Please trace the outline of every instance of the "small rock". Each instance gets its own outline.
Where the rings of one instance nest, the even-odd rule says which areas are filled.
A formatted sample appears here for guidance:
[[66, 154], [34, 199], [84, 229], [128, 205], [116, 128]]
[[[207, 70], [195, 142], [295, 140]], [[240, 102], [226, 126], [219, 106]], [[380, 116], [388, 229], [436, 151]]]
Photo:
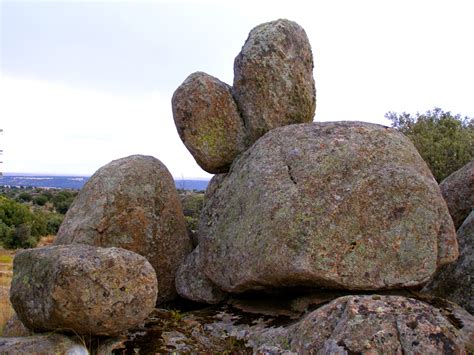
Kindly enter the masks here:
[[88, 350], [81, 344], [77, 341], [75, 341], [64, 335], [52, 333], [53, 334], [46, 334], [23, 337], [0, 337], [0, 354], [47, 354], [85, 355], [89, 354]]
[[461, 226], [463, 222], [474, 208], [474, 159], [473, 159], [463, 167], [449, 176], [440, 183], [440, 188], [444, 198], [446, 201], [456, 229]]
[[176, 286], [178, 294], [182, 297], [197, 302], [215, 304], [219, 303], [225, 299], [226, 294], [218, 289], [201, 271], [201, 264], [199, 246], [194, 249], [194, 251], [188, 255], [185, 261], [178, 270], [176, 278]]
[[234, 73], [233, 94], [245, 123], [249, 138], [248, 144], [251, 144], [268, 131], [274, 128], [295, 123], [312, 122], [316, 106], [315, 87], [313, 73], [313, 58], [310, 44], [304, 29], [296, 23], [283, 19], [275, 21], [262, 24], [252, 29], [241, 51], [235, 59], [234, 66]]
[[67, 213], [55, 240], [55, 245], [70, 244], [85, 244], [102, 247], [117, 247], [130, 250], [146, 257], [155, 269], [160, 289], [158, 303], [173, 299], [176, 295], [174, 280], [177, 269], [192, 249], [192, 243], [187, 234], [185, 221], [180, 201], [172, 176], [164, 165], [156, 157], [136, 155], [114, 161], [99, 169], [88, 181], [82, 189]]
[[24, 326], [22, 322], [19, 320], [18, 316], [14, 313], [13, 315], [4, 326], [2, 336], [7, 337], [24, 337], [34, 335], [34, 334], [31, 330]]
[[232, 95], [230, 86], [203, 72], [197, 72], [190, 75], [178, 88], [175, 92], [172, 99], [173, 117], [181, 139], [202, 169], [213, 174], [227, 172], [235, 157], [245, 149], [245, 128]]
[[84, 245], [64, 245], [25, 250], [15, 256], [13, 267], [14, 272], [10, 292], [10, 299], [14, 309], [23, 324], [34, 331], [61, 330], [78, 334], [95, 335], [117, 335], [140, 324], [154, 308], [157, 295], [157, 284], [155, 270], [144, 257], [130, 251], [118, 248], [100, 248]]
[[433, 279], [423, 290], [424, 291], [435, 295], [442, 298], [446, 298], [460, 305], [474, 315], [474, 210], [470, 214], [459, 229], [457, 233], [460, 255], [457, 261], [442, 267], [438, 270]]

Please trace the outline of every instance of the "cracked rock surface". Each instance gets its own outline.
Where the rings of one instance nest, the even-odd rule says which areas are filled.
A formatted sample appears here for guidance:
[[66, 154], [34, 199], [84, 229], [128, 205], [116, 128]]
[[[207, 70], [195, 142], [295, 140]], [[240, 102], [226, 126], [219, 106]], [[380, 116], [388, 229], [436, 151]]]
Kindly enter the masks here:
[[177, 269], [192, 248], [192, 243], [187, 234], [185, 221], [180, 200], [172, 177], [167, 168], [157, 159], [150, 156], [135, 155], [113, 161], [100, 169], [91, 177], [82, 189], [67, 213], [58, 233], [54, 244], [84, 244], [105, 247], [118, 247], [130, 250], [146, 257], [156, 271], [160, 292], [158, 298], [158, 303], [173, 299], [176, 295], [174, 280]]
[[64, 245], [25, 250], [15, 256], [13, 268], [13, 278], [10, 291], [10, 300], [20, 321], [31, 330], [38, 331], [52, 330], [85, 335], [116, 335], [136, 326], [145, 319], [155, 306], [157, 294], [157, 284], [155, 270], [144, 257], [130, 251], [118, 248], [100, 248], [84, 245]]
[[229, 173], [212, 184], [213, 192], [205, 203], [199, 227], [199, 244], [202, 261], [202, 271], [213, 283], [226, 292], [237, 293], [246, 291], [301, 286], [320, 286], [339, 289], [358, 290], [388, 289], [420, 285], [428, 281], [439, 266], [455, 260], [458, 254], [455, 230], [438, 186], [427, 166], [409, 140], [393, 129], [378, 125], [358, 122], [329, 122], [285, 126], [270, 131], [234, 162]]

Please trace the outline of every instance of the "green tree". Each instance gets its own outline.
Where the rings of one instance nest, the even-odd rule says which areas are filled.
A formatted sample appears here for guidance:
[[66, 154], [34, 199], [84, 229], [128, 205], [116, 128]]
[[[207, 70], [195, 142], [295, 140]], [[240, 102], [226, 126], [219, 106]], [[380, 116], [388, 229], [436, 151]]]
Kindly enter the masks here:
[[33, 200], [34, 204], [35, 204], [39, 206], [44, 206], [48, 201], [49, 200], [48, 197], [43, 194], [41, 194], [39, 195], [34, 197]]
[[459, 114], [453, 116], [450, 111], [445, 112], [440, 108], [435, 108], [422, 114], [418, 113], [414, 115], [404, 112], [400, 114], [393, 112], [389, 112], [384, 116], [392, 122], [392, 126], [407, 136], [414, 144], [420, 154], [428, 165], [437, 181], [440, 182], [445, 178], [463, 166], [474, 158], [474, 119], [467, 117], [463, 117]]

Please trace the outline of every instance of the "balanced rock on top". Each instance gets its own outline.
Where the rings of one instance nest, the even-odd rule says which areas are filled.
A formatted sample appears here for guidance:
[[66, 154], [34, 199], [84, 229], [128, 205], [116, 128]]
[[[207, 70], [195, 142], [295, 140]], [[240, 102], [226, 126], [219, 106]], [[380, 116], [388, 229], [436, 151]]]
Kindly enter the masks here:
[[236, 156], [245, 150], [245, 128], [232, 95], [230, 86], [205, 73], [197, 72], [190, 75], [178, 88], [173, 95], [172, 101], [173, 115], [178, 132], [183, 142], [201, 167], [209, 173], [219, 173], [228, 171], [229, 167]]
[[248, 38], [234, 62], [234, 88], [203, 72], [192, 73], [176, 90], [172, 100], [173, 114], [178, 132], [182, 140], [201, 168], [211, 173], [226, 173], [234, 159], [248, 148], [261, 136], [273, 128], [296, 123], [311, 122], [316, 108], [315, 86], [313, 76], [313, 59], [310, 44], [303, 28], [294, 22], [286, 20], [278, 20], [257, 26], [250, 33]]
[[191, 241], [187, 234], [184, 216], [173, 178], [165, 166], [155, 157], [136, 155], [116, 160], [99, 169], [84, 186], [68, 212], [57, 234], [55, 245], [77, 243], [105, 247], [119, 247], [133, 251], [146, 257], [156, 271], [160, 292], [158, 296], [158, 303], [172, 299], [176, 296], [174, 280], [177, 269], [192, 248]]
[[260, 137], [271, 129], [289, 124], [311, 122], [315, 113], [316, 103], [316, 94], [313, 73], [313, 58], [310, 44], [304, 29], [296, 23], [285, 19], [275, 21], [262, 24], [252, 29], [239, 55], [235, 58], [234, 67], [234, 73], [233, 94], [246, 125], [250, 144], [254, 142]]
[[383, 126], [358, 122], [336, 122], [292, 125], [271, 130], [233, 163], [231, 170], [215, 188], [214, 192], [206, 202], [201, 217], [199, 236], [202, 271], [210, 281], [224, 291], [234, 293], [256, 290], [301, 286], [323, 287], [356, 290], [374, 290], [416, 286], [427, 282], [439, 266], [456, 260], [458, 254], [455, 230], [438, 186], [427, 166], [409, 140], [398, 131]]

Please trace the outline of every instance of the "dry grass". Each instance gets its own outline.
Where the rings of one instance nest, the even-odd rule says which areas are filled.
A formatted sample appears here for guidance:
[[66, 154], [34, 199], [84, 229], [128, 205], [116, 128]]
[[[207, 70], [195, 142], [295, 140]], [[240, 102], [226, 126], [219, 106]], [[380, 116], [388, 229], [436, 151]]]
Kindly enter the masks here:
[[42, 237], [41, 238], [38, 242], [37, 247], [42, 247], [51, 245], [54, 241], [55, 237], [55, 235], [50, 235]]
[[3, 333], [3, 329], [6, 323], [10, 318], [14, 312], [9, 300], [9, 292], [12, 276], [12, 265], [14, 254], [14, 252], [0, 248], [0, 337]]

